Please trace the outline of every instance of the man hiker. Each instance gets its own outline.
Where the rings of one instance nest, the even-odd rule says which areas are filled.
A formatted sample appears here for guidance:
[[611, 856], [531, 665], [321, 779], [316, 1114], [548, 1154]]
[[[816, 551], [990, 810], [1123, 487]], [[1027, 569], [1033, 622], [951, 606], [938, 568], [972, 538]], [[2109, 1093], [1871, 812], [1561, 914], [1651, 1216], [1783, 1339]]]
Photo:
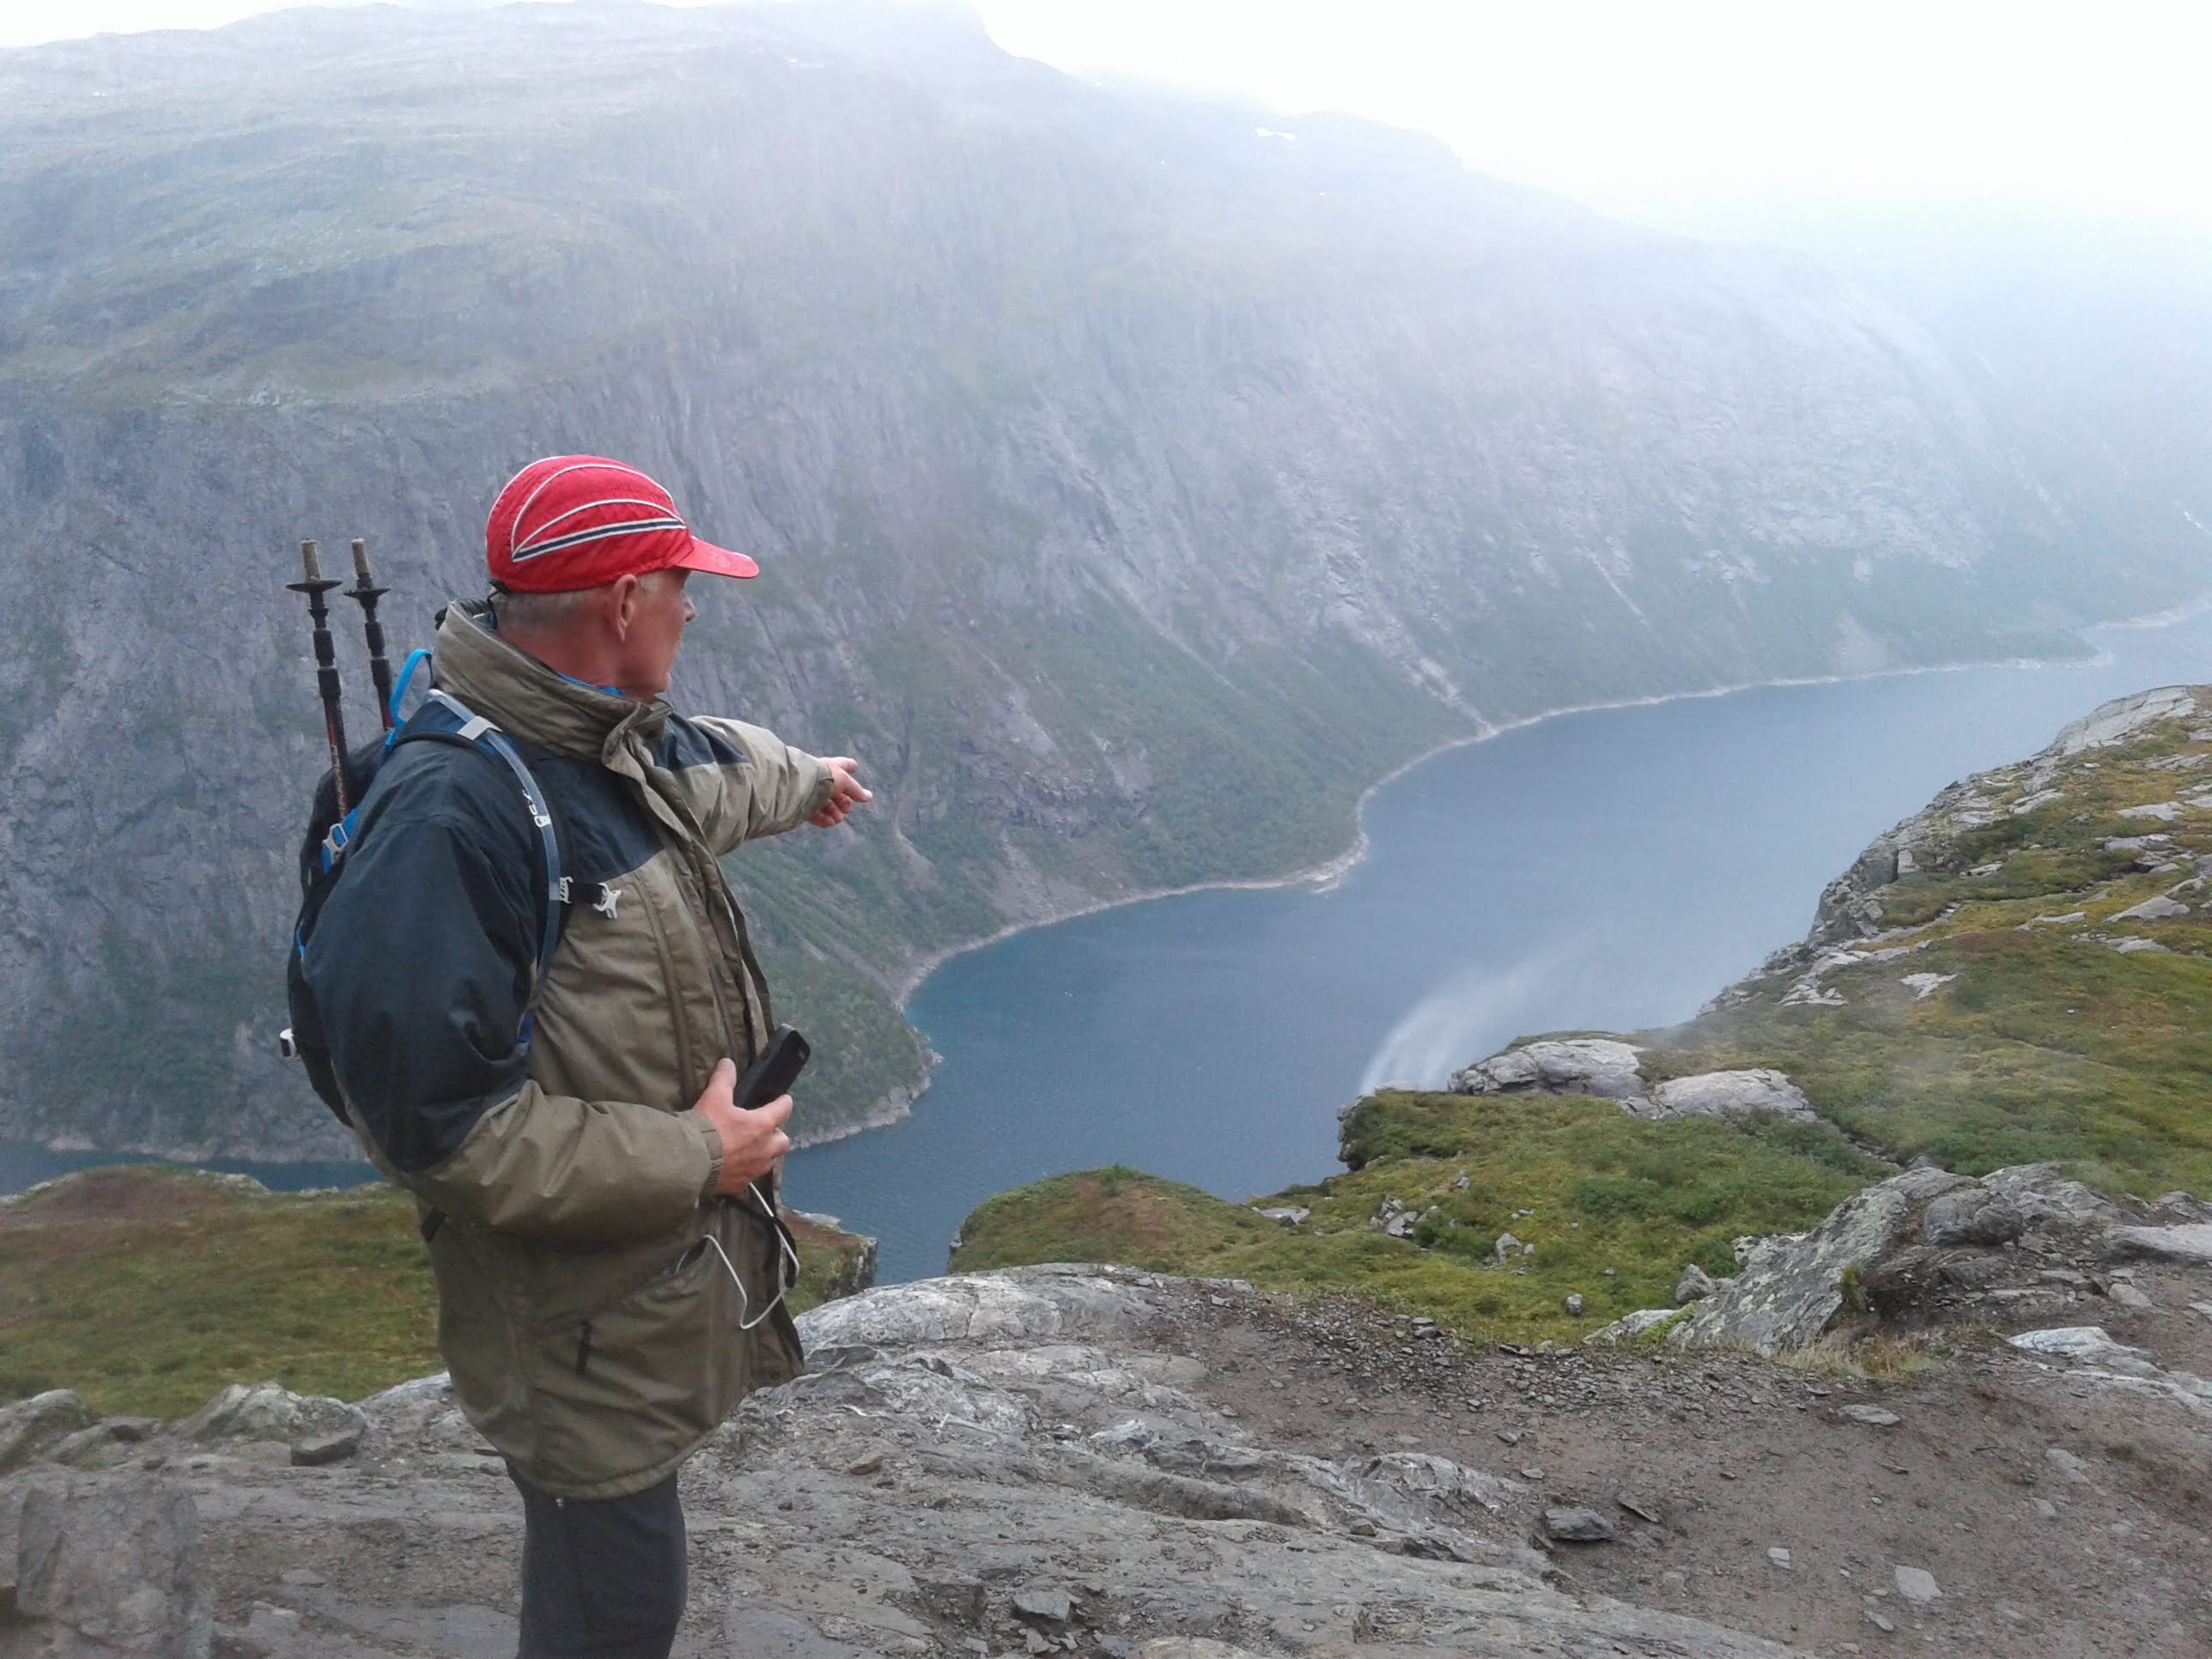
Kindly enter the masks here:
[[[637, 470], [603, 458], [563, 455], [528, 465], [500, 492], [486, 527], [491, 599], [446, 610], [434, 639], [434, 686], [514, 741], [556, 829], [565, 903], [549, 906], [545, 827], [514, 769], [465, 742], [401, 743], [375, 775], [302, 958], [349, 1116], [380, 1166], [417, 1196], [439, 1294], [439, 1342], [465, 1416], [506, 1459], [525, 1505], [520, 1658], [666, 1659], [686, 1599], [686, 1559], [677, 1470], [749, 1390], [795, 1376], [800, 1346], [782, 1300], [788, 1246], [774, 1210], [789, 1095], [750, 1111], [732, 1106], [732, 1085], [771, 1031], [768, 990], [717, 860], [745, 842], [810, 823], [833, 827], [869, 797], [850, 758], [818, 759], [738, 720], [678, 715], [664, 698], [685, 624], [696, 614], [685, 585], [693, 573], [752, 577], [754, 561], [695, 538], [666, 490]], [[541, 983], [538, 951], [550, 926], [560, 930]]]

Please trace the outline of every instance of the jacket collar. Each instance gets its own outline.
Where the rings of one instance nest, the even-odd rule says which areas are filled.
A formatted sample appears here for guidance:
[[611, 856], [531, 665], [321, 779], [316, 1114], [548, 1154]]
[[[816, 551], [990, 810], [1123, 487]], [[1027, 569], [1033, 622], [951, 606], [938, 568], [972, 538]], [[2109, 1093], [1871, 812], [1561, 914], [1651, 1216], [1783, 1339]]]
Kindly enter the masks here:
[[451, 605], [445, 610], [435, 633], [434, 676], [437, 684], [511, 733], [560, 754], [611, 763], [626, 738], [634, 733], [648, 746], [659, 738], [671, 710], [664, 699], [641, 702], [573, 680], [501, 639], [490, 625], [489, 605], [479, 600]]

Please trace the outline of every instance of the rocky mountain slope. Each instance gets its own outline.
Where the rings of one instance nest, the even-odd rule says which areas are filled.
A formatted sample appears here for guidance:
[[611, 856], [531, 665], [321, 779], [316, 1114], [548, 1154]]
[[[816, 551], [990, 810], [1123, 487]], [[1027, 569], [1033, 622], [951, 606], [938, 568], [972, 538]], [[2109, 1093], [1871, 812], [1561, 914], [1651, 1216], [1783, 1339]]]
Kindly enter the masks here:
[[678, 691], [866, 761], [882, 789], [869, 822], [737, 861], [785, 1000], [822, 1055], [802, 1135], [831, 1134], [898, 1105], [924, 1073], [896, 995], [936, 951], [1092, 901], [1200, 880], [1282, 873], [1341, 849], [1361, 786], [1431, 744], [1556, 705], [1792, 675], [2063, 649], [2069, 622], [2166, 604], [2200, 584], [2185, 553], [2122, 545], [2023, 461], [2005, 415], [1911, 325], [1803, 261], [1646, 234], [1468, 174], [1425, 139], [1329, 118], [1261, 133], [1245, 112], [1073, 83], [932, 12], [836, 6], [698, 11], [568, 6], [432, 17], [380, 9], [283, 14], [209, 33], [107, 38], [0, 55], [0, 1132], [82, 1144], [276, 1156], [343, 1149], [270, 1050], [298, 805], [319, 764], [301, 618], [280, 591], [301, 537], [370, 538], [404, 641], [444, 597], [472, 592], [482, 507], [515, 465], [564, 447], [616, 451], [661, 473], [709, 532], [762, 556], [756, 587], [710, 598]]
[[2212, 256], [2212, 224], [2014, 201], [1879, 201], [1843, 193], [1795, 191], [1725, 199], [1623, 202], [1624, 216], [1704, 238], [1787, 247], [1850, 278], [1927, 329], [1984, 400], [2003, 403], [2039, 475], [2057, 477], [2067, 510], [2110, 525], [2130, 544], [2170, 544], [2201, 538], [2212, 522], [2212, 483], [2201, 461], [2212, 442], [2212, 287], [2203, 276]]
[[2204, 1031], [2212, 1011], [2212, 947], [2200, 860], [2212, 860], [2212, 796], [2197, 775], [2212, 763], [2212, 689], [2168, 687], [2112, 702], [2071, 725], [2038, 756], [1951, 785], [1926, 810], [1882, 836], [1822, 896], [1813, 930], [1683, 1027], [1650, 1035], [1644, 1069], [1659, 1075], [1752, 1062], [1784, 1069], [1820, 1115], [1860, 1140], [1970, 1173], [2030, 1159], [2065, 1158], [2102, 1184], [2152, 1197], [2172, 1188], [2212, 1188], [2212, 1155], [2201, 1104]]

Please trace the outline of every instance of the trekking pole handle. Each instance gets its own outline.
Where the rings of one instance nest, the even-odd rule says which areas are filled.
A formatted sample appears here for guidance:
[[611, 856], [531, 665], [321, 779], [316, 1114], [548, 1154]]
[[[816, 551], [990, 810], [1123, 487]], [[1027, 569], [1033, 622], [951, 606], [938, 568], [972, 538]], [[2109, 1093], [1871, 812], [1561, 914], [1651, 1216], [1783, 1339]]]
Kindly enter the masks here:
[[365, 538], [356, 538], [351, 540], [351, 555], [356, 580], [354, 587], [345, 590], [346, 595], [360, 605], [363, 614], [363, 626], [372, 679], [380, 713], [387, 734], [393, 728], [392, 669], [386, 654], [386, 636], [377, 612], [378, 602], [391, 590], [376, 585], [370, 567]]
[[349, 806], [345, 775], [346, 743], [340, 703], [341, 688], [325, 595], [341, 583], [322, 575], [317, 546], [312, 539], [301, 544], [304, 580], [287, 586], [307, 597], [318, 682], [325, 714], [325, 733], [331, 756], [334, 795], [342, 815]]

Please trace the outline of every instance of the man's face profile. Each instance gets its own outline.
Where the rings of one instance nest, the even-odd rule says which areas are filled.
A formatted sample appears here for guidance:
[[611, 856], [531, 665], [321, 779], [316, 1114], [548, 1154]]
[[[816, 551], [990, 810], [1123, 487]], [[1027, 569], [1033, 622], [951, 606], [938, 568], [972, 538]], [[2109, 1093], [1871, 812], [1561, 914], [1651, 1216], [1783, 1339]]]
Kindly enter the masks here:
[[690, 572], [680, 568], [660, 570], [641, 577], [629, 599], [629, 616], [616, 682], [632, 696], [643, 697], [666, 693], [684, 629], [698, 612], [687, 591]]

